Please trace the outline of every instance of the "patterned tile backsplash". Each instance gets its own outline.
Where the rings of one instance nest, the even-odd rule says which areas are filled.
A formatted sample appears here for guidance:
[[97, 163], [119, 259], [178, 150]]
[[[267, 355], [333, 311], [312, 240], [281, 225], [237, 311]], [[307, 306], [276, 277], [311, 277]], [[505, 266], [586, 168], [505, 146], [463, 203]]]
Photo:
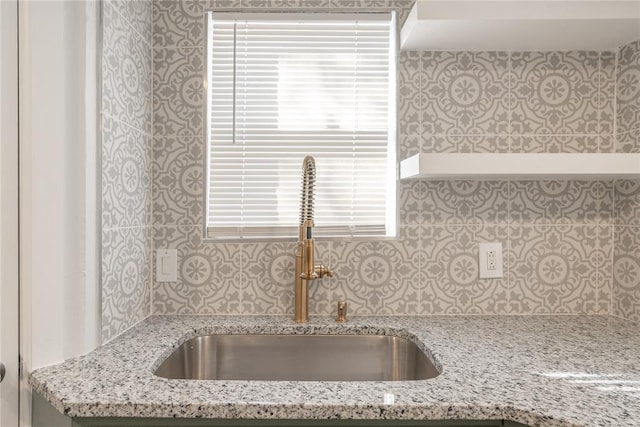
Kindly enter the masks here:
[[619, 136], [640, 129], [640, 39], [621, 48], [619, 52], [617, 75], [617, 132]]
[[151, 210], [152, 206], [152, 154], [151, 121], [152, 91], [151, 30], [152, 4], [144, 0], [125, 1], [112, 0], [102, 2], [103, 21], [102, 90], [102, 178], [102, 254], [101, 267], [102, 301], [102, 339], [105, 343], [148, 316], [151, 312], [152, 224]]
[[[105, 54], [105, 135], [109, 135], [103, 174], [105, 246], [103, 259], [104, 339], [110, 339], [147, 314], [292, 314], [294, 244], [285, 242], [214, 243], [202, 241], [204, 160], [202, 67], [204, 63], [203, 11], [210, 9], [350, 9], [395, 8], [403, 21], [412, 5], [412, 0], [258, 0], [219, 0], [181, 1], [165, 0], [148, 3], [152, 11], [125, 1], [117, 18], [129, 17], [129, 24], [113, 24], [123, 35], [108, 34], [105, 40], [123, 39], [121, 43], [136, 43], [130, 60], [146, 62], [135, 67], [135, 77], [126, 72], [129, 56]], [[317, 258], [335, 269], [335, 277], [312, 284], [309, 310], [316, 315], [333, 313], [337, 299], [349, 300], [351, 314], [491, 314], [610, 313], [640, 321], [640, 184], [632, 181], [500, 181], [412, 181], [399, 183], [399, 238], [380, 241], [320, 241], [317, 245]], [[398, 159], [420, 152], [600, 152], [640, 151], [640, 40], [613, 52], [401, 52], [399, 58]], [[505, 278], [478, 279], [478, 242], [503, 243]], [[153, 280], [152, 252], [161, 247], [178, 249], [178, 282], [160, 283]], [[120, 76], [109, 77], [109, 72], [122, 64]], [[148, 105], [146, 84], [151, 85], [152, 103]], [[112, 241], [124, 242], [109, 249]]]
[[[640, 181], [623, 180], [615, 182], [615, 198], [614, 221], [615, 225], [612, 268], [613, 272], [613, 286], [612, 313], [625, 318], [640, 321], [640, 241], [638, 237], [640, 232]], [[616, 151], [629, 152], [640, 152], [640, 39], [622, 47], [618, 53], [618, 64], [616, 82], [617, 91], [616, 102], [617, 109], [616, 118]]]

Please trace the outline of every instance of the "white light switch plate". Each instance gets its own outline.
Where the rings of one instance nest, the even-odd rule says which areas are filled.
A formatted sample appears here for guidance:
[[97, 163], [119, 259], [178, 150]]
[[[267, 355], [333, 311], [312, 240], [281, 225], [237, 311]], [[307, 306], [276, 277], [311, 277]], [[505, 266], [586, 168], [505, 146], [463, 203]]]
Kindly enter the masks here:
[[177, 249], [158, 249], [156, 255], [156, 282], [177, 282]]
[[503, 264], [502, 243], [498, 242], [493, 243], [479, 243], [479, 278], [503, 278]]

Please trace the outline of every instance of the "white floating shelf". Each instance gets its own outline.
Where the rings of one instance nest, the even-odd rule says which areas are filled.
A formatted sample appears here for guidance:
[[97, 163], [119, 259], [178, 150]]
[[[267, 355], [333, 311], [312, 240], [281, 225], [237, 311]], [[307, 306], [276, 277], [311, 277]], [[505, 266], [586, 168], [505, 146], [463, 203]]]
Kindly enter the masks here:
[[640, 37], [640, 0], [619, 1], [615, 0], [500, 0], [496, 1], [478, 0], [417, 0], [402, 29], [401, 36], [401, 46], [403, 50], [460, 50], [483, 51], [491, 50], [510, 51], [589, 50], [612, 50]]
[[575, 179], [590, 180], [619, 178], [624, 179], [640, 178], [640, 154], [616, 153], [421, 153], [401, 161], [400, 172], [400, 179], [463, 180], [473, 179], [492, 180], [516, 179], [521, 180], [562, 180]]

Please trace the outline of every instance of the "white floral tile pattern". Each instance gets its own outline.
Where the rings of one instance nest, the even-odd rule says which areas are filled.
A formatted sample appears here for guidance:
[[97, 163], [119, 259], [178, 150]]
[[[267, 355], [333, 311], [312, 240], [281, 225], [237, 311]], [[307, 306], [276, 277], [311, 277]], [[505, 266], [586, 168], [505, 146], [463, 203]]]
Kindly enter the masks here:
[[616, 152], [616, 146], [615, 139], [613, 134], [608, 134], [610, 135], [600, 135], [599, 142], [599, 152], [605, 153], [609, 153]]
[[[246, 267], [243, 275], [242, 296], [242, 310], [246, 313], [283, 314], [293, 313], [296, 243], [257, 243], [243, 245], [243, 254], [246, 259]], [[318, 280], [310, 286], [318, 286]]]
[[510, 220], [512, 224], [572, 224], [598, 222], [601, 218], [601, 194], [603, 185], [596, 181], [515, 181], [510, 183], [511, 188], [510, 207]]
[[[420, 312], [424, 314], [498, 314], [507, 312], [508, 285], [506, 279], [479, 279], [478, 262], [478, 242], [507, 242], [507, 227], [503, 225], [450, 225], [448, 226], [427, 226], [421, 228], [421, 258], [420, 262], [424, 285], [421, 289], [420, 304]], [[503, 266], [506, 273], [508, 267], [508, 263]]]
[[[613, 292], [614, 194], [611, 182], [442, 182], [410, 181], [399, 183], [399, 237], [395, 240], [371, 241], [317, 241], [317, 259], [334, 268], [335, 278], [325, 278], [311, 285], [310, 314], [335, 314], [335, 302], [346, 298], [350, 314], [608, 313]], [[153, 199], [154, 248], [173, 247], [179, 249], [179, 283], [154, 283], [153, 313], [290, 314], [293, 310], [293, 267], [295, 244], [288, 242], [211, 243], [202, 241], [203, 106], [202, 73], [204, 46], [203, 11], [212, 9], [241, 10], [289, 9], [364, 10], [395, 8], [404, 20], [413, 2], [409, 0], [208, 0], [185, 1], [159, 0], [153, 6]], [[398, 61], [398, 159], [421, 152], [590, 152], [635, 149], [639, 144], [622, 134], [614, 135], [616, 60], [614, 52], [400, 52]], [[477, 251], [479, 242], [502, 241], [505, 255], [504, 279], [477, 279]], [[563, 264], [571, 277], [558, 280]], [[615, 198], [616, 208], [624, 202]]]
[[161, 0], [153, 2], [153, 44], [154, 48], [167, 47], [204, 47], [204, 3], [199, 1]]
[[[613, 150], [613, 107], [615, 96], [615, 52], [568, 52], [446, 52], [434, 51], [421, 53], [418, 59], [415, 52], [402, 52], [400, 56], [399, 81], [400, 95], [399, 118], [400, 138], [399, 151], [401, 159], [417, 152], [609, 152]], [[418, 139], [416, 132], [422, 133]]]
[[153, 220], [155, 224], [172, 225], [194, 225], [201, 226], [204, 220], [203, 215], [204, 167], [203, 163], [204, 149], [205, 144], [202, 136], [189, 136], [185, 137], [169, 136], [167, 137], [154, 137], [153, 158]]
[[615, 225], [623, 225], [640, 226], [640, 180], [617, 180], [615, 183]]
[[151, 258], [150, 243], [150, 227], [135, 227], [107, 230], [102, 232], [102, 279], [102, 338], [105, 342], [120, 334], [136, 323], [147, 317], [150, 313]]
[[510, 226], [510, 245], [507, 257], [509, 269], [510, 292], [509, 296], [510, 314], [575, 314], [580, 313], [593, 314], [597, 311], [596, 283], [598, 264], [598, 254], [597, 250], [598, 232], [597, 226], [585, 225], [580, 226], [568, 225], [557, 225], [553, 226]]
[[[616, 84], [616, 52], [600, 52], [600, 58], [599, 79], [600, 89], [597, 100], [597, 106], [599, 110], [599, 123], [598, 130], [601, 137], [612, 137], [615, 131], [615, 116]], [[611, 152], [612, 147], [607, 150], [601, 147], [601, 152]]]
[[103, 9], [104, 13], [103, 40], [104, 51], [102, 61], [103, 84], [102, 105], [103, 113], [146, 133], [150, 132], [151, 98], [151, 48], [147, 40], [143, 39], [115, 9], [114, 5], [110, 2], [105, 2]]
[[[295, 242], [277, 243], [253, 243], [243, 244], [242, 249], [245, 262], [242, 279], [242, 303], [243, 313], [250, 314], [258, 313], [265, 314], [293, 314], [294, 304], [295, 261], [296, 247]], [[310, 283], [310, 312], [321, 306], [321, 302], [327, 298], [327, 293], [330, 288], [331, 278], [326, 277]], [[328, 256], [327, 247], [330, 243], [317, 241], [315, 255], [316, 263], [322, 263], [333, 268], [332, 261]]]
[[599, 216], [598, 222], [605, 225], [613, 225], [615, 216], [615, 192], [614, 181], [597, 181], [595, 184], [599, 199], [598, 218]]
[[631, 131], [617, 134], [615, 151], [622, 153], [640, 153], [640, 129], [636, 129]]
[[106, 229], [120, 227], [145, 226], [151, 222], [151, 195], [149, 190], [151, 183], [151, 166], [148, 136], [105, 115], [103, 120], [102, 165], [102, 227]]
[[179, 48], [172, 48], [154, 49], [154, 117], [154, 136], [182, 136], [203, 135], [203, 108], [204, 96], [203, 79], [204, 55], [203, 48]]
[[614, 225], [599, 225], [597, 229], [598, 234], [597, 251], [597, 256], [596, 260], [597, 264], [596, 289], [596, 314], [612, 314], [613, 270], [614, 238]]
[[617, 132], [620, 134], [640, 128], [640, 39], [624, 46], [620, 49], [618, 59], [617, 80]]
[[422, 133], [421, 110], [423, 105], [426, 101], [421, 91], [422, 85], [425, 79], [424, 73], [421, 66], [422, 62], [420, 52], [401, 51], [399, 56], [398, 79], [398, 129], [399, 133], [398, 150], [398, 158], [403, 159], [420, 152], [420, 142]]
[[204, 46], [204, 35], [203, 14], [205, 10], [229, 9], [248, 9], [252, 10], [269, 9], [278, 9], [282, 10], [293, 9], [338, 9], [342, 8], [357, 9], [383, 8], [394, 9], [398, 12], [398, 22], [403, 23], [413, 4], [412, 0], [302, 0], [212, 0], [194, 1], [172, 0], [160, 0], [154, 2], [153, 19], [153, 39], [155, 47], [174, 47], [178, 46], [187, 47], [199, 47]]
[[151, 248], [152, 170], [150, 137], [152, 112], [151, 14], [152, 6], [151, 2], [137, 1], [110, 1], [100, 2], [103, 11], [102, 104], [101, 184], [102, 270], [101, 284], [102, 300], [102, 341], [107, 342], [148, 316], [151, 312]]
[[151, 41], [152, 19], [152, 9], [154, 8], [152, 2], [147, 0], [105, 0], [113, 4], [117, 12], [121, 14], [124, 19], [128, 21], [132, 28], [148, 43]]
[[613, 268], [613, 302], [612, 310], [613, 314], [632, 320], [640, 321], [640, 227], [630, 226], [616, 226], [615, 233], [614, 255]]
[[419, 287], [421, 282], [420, 275], [419, 227], [401, 227], [399, 240], [369, 241], [346, 241], [335, 242], [331, 245], [329, 258], [333, 264], [335, 275], [332, 281], [331, 301], [346, 297], [349, 304], [349, 310], [353, 315], [382, 314], [416, 314], [418, 310]]
[[552, 153], [571, 152], [575, 153], [594, 152], [599, 152], [601, 138], [600, 135], [551, 135], [540, 134], [536, 135], [521, 135], [513, 136], [511, 142], [511, 152], [526, 153]]
[[547, 134], [556, 135], [579, 134], [598, 134], [598, 130], [599, 58], [598, 52], [576, 51], [578, 52], [517, 52], [511, 54], [511, 68], [514, 75], [514, 85], [511, 91], [514, 103], [511, 115], [511, 126], [514, 134]]
[[201, 227], [187, 226], [160, 226], [154, 228], [153, 244], [155, 249], [178, 249], [178, 282], [155, 282], [153, 293], [153, 314], [241, 314], [240, 302], [241, 294], [240, 280], [243, 264], [241, 244], [211, 244], [202, 242]]
[[401, 181], [398, 188], [399, 192], [399, 212], [398, 221], [401, 226], [416, 224], [422, 221], [421, 211], [422, 199], [422, 194], [425, 194], [426, 188], [426, 182], [421, 180], [412, 180], [408, 181]]
[[206, 3], [208, 7], [215, 9], [219, 8], [223, 9], [228, 8], [271, 9], [302, 8], [329, 8], [335, 5], [329, 0], [211, 0]]
[[452, 134], [454, 135], [424, 135], [421, 144], [421, 152], [450, 152], [473, 153], [510, 152], [510, 138], [506, 135], [488, 135], [484, 134], [460, 135]]
[[454, 134], [460, 135], [473, 134], [499, 134], [508, 132], [508, 112], [507, 105], [509, 91], [507, 81], [509, 58], [508, 54], [503, 52], [446, 52], [436, 51], [423, 53], [422, 66], [426, 74], [426, 80], [421, 89], [428, 103], [422, 107], [423, 134], [433, 135]]
[[509, 189], [507, 181], [425, 181], [421, 195], [419, 217], [423, 224], [469, 224], [506, 223], [508, 216], [508, 207]]

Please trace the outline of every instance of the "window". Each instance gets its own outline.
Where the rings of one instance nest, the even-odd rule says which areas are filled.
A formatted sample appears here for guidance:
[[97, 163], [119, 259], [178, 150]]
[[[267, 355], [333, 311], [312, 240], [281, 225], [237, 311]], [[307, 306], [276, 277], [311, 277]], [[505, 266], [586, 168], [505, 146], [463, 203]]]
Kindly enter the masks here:
[[207, 103], [208, 179], [206, 193], [206, 224], [208, 238], [297, 237], [302, 159], [309, 154], [315, 156], [317, 173], [315, 213], [315, 234], [319, 236], [394, 236], [396, 226], [395, 87], [395, 26], [393, 14], [309, 14], [287, 13], [239, 14], [210, 12], [208, 16]]

